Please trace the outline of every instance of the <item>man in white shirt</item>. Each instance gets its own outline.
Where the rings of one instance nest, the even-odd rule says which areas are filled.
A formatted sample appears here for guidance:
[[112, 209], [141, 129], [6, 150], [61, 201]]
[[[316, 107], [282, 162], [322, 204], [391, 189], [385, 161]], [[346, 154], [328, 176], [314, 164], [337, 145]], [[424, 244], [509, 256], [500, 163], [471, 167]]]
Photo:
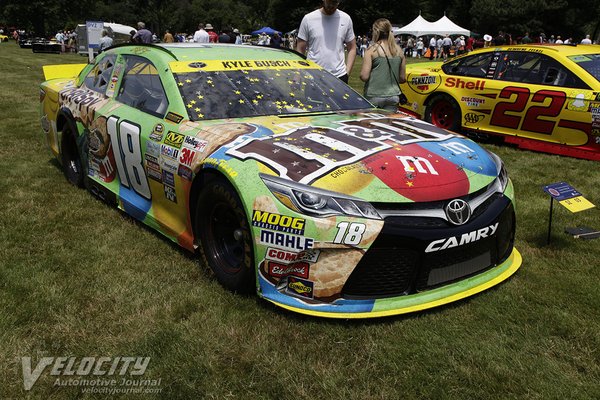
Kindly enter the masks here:
[[592, 42], [590, 38], [590, 35], [589, 34], [585, 36], [587, 37], [581, 41], [581, 44], [592, 44]]
[[198, 27], [198, 29], [195, 33], [193, 37], [193, 41], [197, 43], [209, 43], [209, 36], [208, 32], [204, 29], [204, 24], [200, 23]]
[[[353, 67], [356, 56], [356, 40], [351, 19], [348, 14], [337, 9], [340, 1], [334, 0], [322, 0], [323, 4], [321, 8], [305, 15], [301, 22], [297, 37], [296, 50], [304, 55], [308, 49], [307, 58], [316, 63], [346, 83]], [[347, 58], [345, 60], [344, 45], [347, 50]]]

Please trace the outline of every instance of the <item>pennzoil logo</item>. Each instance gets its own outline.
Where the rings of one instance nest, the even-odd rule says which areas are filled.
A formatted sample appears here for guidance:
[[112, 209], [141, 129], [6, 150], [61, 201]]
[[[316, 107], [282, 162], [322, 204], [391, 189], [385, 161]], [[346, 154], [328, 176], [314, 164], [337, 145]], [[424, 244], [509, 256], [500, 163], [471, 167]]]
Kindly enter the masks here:
[[184, 141], [185, 136], [172, 131], [169, 131], [165, 138], [164, 143], [165, 144], [172, 146], [178, 149], [180, 149]]
[[253, 226], [266, 229], [273, 230], [300, 235], [304, 234], [305, 219], [287, 216], [258, 210], [254, 210], [252, 220]]
[[291, 277], [288, 278], [287, 292], [298, 295], [304, 297], [313, 299], [313, 292], [314, 286], [313, 282], [307, 280]]

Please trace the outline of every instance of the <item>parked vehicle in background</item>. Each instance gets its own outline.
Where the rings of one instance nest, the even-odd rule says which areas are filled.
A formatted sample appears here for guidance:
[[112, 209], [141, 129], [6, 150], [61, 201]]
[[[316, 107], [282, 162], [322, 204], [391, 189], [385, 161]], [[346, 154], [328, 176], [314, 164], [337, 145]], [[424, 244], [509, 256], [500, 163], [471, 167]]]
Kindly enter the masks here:
[[416, 64], [407, 67], [407, 82], [401, 86], [408, 100], [401, 108], [441, 128], [469, 133], [496, 135], [508, 143], [516, 145], [521, 148], [600, 161], [600, 45], [539, 45], [535, 44], [483, 48], [445, 62], [420, 66]]
[[[113, 40], [113, 45], [130, 42], [131, 32], [135, 32], [136, 29], [130, 26], [116, 23], [110, 23], [104, 22], [104, 28]], [[88, 40], [86, 26], [85, 24], [79, 24], [76, 29], [77, 39], [77, 52], [81, 55], [88, 55]], [[94, 49], [94, 54], [98, 54], [98, 49]]]

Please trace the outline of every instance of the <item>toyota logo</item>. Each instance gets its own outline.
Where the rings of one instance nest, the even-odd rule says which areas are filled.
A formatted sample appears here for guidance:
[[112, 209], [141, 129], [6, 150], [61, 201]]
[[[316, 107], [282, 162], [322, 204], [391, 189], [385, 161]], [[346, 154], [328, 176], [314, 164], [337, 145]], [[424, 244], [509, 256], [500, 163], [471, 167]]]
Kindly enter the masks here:
[[468, 204], [464, 201], [460, 199], [454, 199], [447, 204], [445, 211], [448, 221], [455, 225], [461, 225], [466, 223], [469, 219], [471, 215], [471, 210]]

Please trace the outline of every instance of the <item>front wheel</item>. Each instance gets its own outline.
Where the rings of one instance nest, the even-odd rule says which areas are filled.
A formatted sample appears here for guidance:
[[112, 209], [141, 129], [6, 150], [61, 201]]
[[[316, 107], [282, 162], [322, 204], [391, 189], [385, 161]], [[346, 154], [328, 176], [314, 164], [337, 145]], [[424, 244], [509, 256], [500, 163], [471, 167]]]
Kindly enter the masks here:
[[425, 112], [425, 120], [430, 123], [441, 128], [453, 131], [459, 131], [461, 124], [461, 113], [460, 108], [454, 99], [445, 95], [438, 95], [431, 100], [427, 106]]
[[196, 210], [195, 231], [199, 238], [198, 242], [201, 258], [211, 269], [219, 282], [226, 288], [235, 292], [250, 293], [255, 287], [255, 275], [253, 249], [251, 232], [246, 215], [240, 199], [235, 190], [225, 178], [213, 178], [206, 183], [200, 194]]

